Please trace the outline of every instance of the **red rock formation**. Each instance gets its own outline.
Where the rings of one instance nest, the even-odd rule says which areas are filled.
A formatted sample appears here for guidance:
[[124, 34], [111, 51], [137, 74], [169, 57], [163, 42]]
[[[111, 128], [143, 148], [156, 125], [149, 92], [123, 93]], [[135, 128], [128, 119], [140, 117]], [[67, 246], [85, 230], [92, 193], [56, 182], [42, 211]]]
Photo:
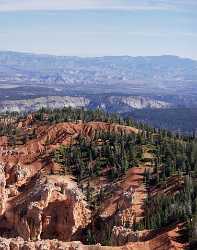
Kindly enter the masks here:
[[[122, 227], [114, 228], [112, 236], [112, 243], [115, 245], [123, 245], [132, 240], [130, 244], [118, 247], [86, 246], [78, 242], [69, 242], [89, 224], [91, 220], [91, 214], [88, 208], [83, 195], [74, 180], [69, 176], [60, 176], [57, 171], [60, 167], [52, 161], [49, 154], [61, 145], [69, 145], [75, 142], [80, 135], [91, 138], [97, 131], [103, 131], [133, 133], [138, 133], [137, 129], [125, 126], [100, 122], [80, 123], [76, 124], [72, 123], [63, 123], [52, 125], [37, 126], [34, 122], [33, 115], [26, 120], [19, 124], [18, 127], [25, 130], [31, 127], [35, 129], [37, 138], [29, 141], [26, 144], [14, 149], [8, 147], [7, 137], [0, 137], [0, 234], [5, 237], [0, 239], [0, 250], [9, 249], [52, 249], [68, 249], [72, 250], [79, 249], [86, 250], [113, 249], [152, 250], [157, 248], [158, 250], [169, 249], [179, 249], [175, 243], [171, 239], [171, 234], [168, 232], [142, 242], [136, 242], [139, 240], [144, 240], [144, 235], [137, 235], [133, 232]], [[128, 175], [120, 184], [123, 191], [127, 191], [131, 184], [135, 185], [137, 190], [138, 181], [135, 184], [134, 175], [130, 176], [128, 171]], [[113, 198], [105, 204], [103, 213], [108, 217], [112, 215], [115, 208], [112, 209], [113, 199], [118, 197], [119, 189]], [[141, 197], [139, 196], [137, 201], [140, 205]], [[167, 248], [162, 248], [165, 243]], [[142, 169], [138, 167], [138, 172]], [[133, 208], [138, 209], [137, 205]], [[13, 238], [19, 236], [21, 238]]]
[[9, 225], [12, 225], [20, 236], [27, 240], [39, 240], [42, 238], [51, 238], [54, 234], [58, 240], [59, 239], [67, 241], [71, 240], [72, 236], [78, 229], [82, 229], [88, 225], [90, 217], [90, 213], [86, 206], [83, 195], [81, 193], [74, 182], [67, 177], [48, 176], [46, 177], [41, 175], [31, 179], [27, 186], [21, 187], [21, 194], [15, 197], [10, 198], [7, 204], [7, 208], [4, 215]]
[[8, 144], [8, 138], [6, 136], [2, 136], [1, 138], [0, 136], [0, 147], [2, 147], [2, 148], [7, 146]]
[[4, 214], [6, 208], [7, 196], [6, 183], [6, 179], [4, 173], [4, 166], [0, 164], [0, 216]]

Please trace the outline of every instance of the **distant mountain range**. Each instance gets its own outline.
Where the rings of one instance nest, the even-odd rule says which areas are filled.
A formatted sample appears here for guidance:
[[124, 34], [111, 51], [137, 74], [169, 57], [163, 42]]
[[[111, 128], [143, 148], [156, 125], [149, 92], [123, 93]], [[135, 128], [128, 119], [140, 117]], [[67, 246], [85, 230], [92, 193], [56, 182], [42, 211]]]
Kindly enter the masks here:
[[[115, 112], [131, 114], [141, 121], [150, 122], [154, 122], [153, 126], [157, 126], [156, 119], [160, 116], [160, 112], [165, 112], [164, 117], [168, 117], [168, 110], [193, 109], [197, 109], [197, 61], [192, 60], [169, 55], [159, 56], [136, 57], [124, 56], [112, 56], [88, 58], [42, 55], [37, 55], [28, 53], [8, 52], [0, 52], [0, 112], [11, 111], [30, 111], [39, 109], [41, 107], [54, 107], [59, 108], [64, 106], [81, 107], [94, 109], [101, 108], [109, 112]], [[192, 124], [189, 125], [190, 131], [196, 128], [193, 122], [195, 116], [192, 115]], [[144, 109], [149, 111], [149, 116], [145, 115]], [[173, 126], [173, 129], [180, 127], [180, 120], [178, 125]], [[162, 116], [158, 126], [162, 125]], [[168, 129], [172, 126], [165, 125]], [[180, 111], [175, 113], [180, 115]], [[174, 111], [170, 113], [174, 115]], [[185, 127], [183, 123], [183, 131]]]
[[44, 92], [43, 87], [51, 89], [56, 93], [65, 93], [68, 91], [74, 94], [80, 92], [87, 94], [94, 93], [110, 93], [112, 92], [125, 94], [177, 94], [177, 89], [180, 94], [197, 94], [197, 61], [181, 58], [175, 56], [139, 57], [120, 56], [110, 57], [83, 58], [75, 57], [67, 57], [43, 55], [37, 55], [24, 53], [8, 52], [0, 52], [0, 83], [1, 89], [22, 88], [26, 91], [30, 88], [32, 93], [27, 93], [30, 95], [38, 95], [35, 88], [40, 88]]

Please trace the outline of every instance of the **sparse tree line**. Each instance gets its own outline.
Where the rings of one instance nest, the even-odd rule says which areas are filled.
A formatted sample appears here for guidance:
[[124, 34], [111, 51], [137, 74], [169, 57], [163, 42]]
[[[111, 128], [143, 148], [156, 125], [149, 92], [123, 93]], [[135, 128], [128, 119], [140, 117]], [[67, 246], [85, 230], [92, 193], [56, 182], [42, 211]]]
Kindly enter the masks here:
[[60, 163], [65, 166], [65, 171], [72, 174], [77, 178], [78, 182], [84, 179], [90, 178], [95, 176], [99, 176], [105, 173], [107, 168], [107, 176], [110, 182], [119, 178], [126, 173], [127, 169], [137, 165], [141, 157], [142, 151], [141, 146], [137, 142], [139, 137], [134, 134], [128, 134], [108, 133], [99, 131], [90, 139], [82, 137], [78, 138], [77, 143], [68, 147], [61, 147], [55, 152], [54, 156], [56, 161]]
[[192, 177], [188, 175], [183, 177], [183, 182], [182, 186], [178, 186], [175, 192], [162, 193], [152, 196], [149, 194], [147, 199], [145, 203], [145, 215], [143, 220], [139, 223], [134, 225], [134, 230], [141, 229], [139, 230], [146, 229], [156, 229], [182, 221], [187, 221], [191, 223], [193, 214], [196, 212], [197, 206], [196, 208], [197, 194], [197, 186], [195, 182], [193, 182]]

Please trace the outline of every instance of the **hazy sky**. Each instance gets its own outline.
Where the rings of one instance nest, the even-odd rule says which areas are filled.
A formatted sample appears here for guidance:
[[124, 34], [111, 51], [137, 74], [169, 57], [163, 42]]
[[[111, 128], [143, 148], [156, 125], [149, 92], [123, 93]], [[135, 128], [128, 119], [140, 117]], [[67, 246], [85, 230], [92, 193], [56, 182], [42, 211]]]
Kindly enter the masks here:
[[22, 51], [63, 55], [93, 56], [112, 55], [151, 55], [172, 54], [197, 59], [197, 0], [86, 0], [0, 0], [0, 50]]

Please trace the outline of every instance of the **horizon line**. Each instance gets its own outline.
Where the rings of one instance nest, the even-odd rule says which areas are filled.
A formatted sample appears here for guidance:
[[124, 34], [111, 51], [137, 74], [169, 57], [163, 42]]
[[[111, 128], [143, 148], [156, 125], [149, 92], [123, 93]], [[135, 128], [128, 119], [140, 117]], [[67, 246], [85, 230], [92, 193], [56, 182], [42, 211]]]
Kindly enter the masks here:
[[176, 57], [182, 59], [187, 59], [195, 61], [197, 61], [197, 58], [193, 58], [188, 56], [182, 56], [174, 54], [168, 54], [150, 55], [135, 55], [137, 56], [127, 54], [115, 55], [116, 54], [112, 55], [77, 55], [59, 54], [40, 52], [20, 51], [10, 50], [1, 50], [0, 48], [0, 53], [14, 53], [31, 55], [40, 56], [57, 57], [63, 57], [88, 58], [95, 58], [112, 57], [134, 57], [132, 58], [141, 57], [168, 57], [166, 56], [172, 57]]

